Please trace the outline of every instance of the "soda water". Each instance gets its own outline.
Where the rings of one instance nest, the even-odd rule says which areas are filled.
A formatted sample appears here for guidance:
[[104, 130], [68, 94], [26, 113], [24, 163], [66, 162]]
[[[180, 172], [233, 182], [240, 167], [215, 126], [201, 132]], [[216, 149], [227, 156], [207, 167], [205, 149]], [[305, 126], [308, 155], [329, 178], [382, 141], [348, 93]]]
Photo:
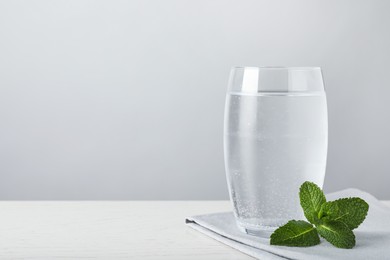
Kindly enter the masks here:
[[291, 219], [304, 219], [303, 212], [300, 206], [298, 193], [300, 185], [305, 181], [311, 181], [322, 187], [325, 174], [327, 146], [327, 109], [325, 92], [309, 92], [299, 93], [281, 92], [279, 93], [260, 93], [256, 94], [228, 93], [226, 101], [224, 143], [225, 141], [225, 163], [230, 194], [239, 227], [247, 231], [254, 230], [261, 230], [282, 225]]

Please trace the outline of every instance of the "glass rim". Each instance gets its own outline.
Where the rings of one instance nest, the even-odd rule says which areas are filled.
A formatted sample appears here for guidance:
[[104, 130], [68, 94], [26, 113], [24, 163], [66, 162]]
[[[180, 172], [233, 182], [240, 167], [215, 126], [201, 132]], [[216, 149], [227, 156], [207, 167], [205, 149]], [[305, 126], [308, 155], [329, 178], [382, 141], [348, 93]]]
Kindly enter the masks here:
[[255, 67], [251, 67], [233, 67], [230, 72], [228, 87], [228, 91], [233, 92], [245, 93], [278, 92], [295, 92], [299, 93], [308, 92], [324, 92], [325, 90], [322, 75], [322, 71], [320, 67], [279, 67], [273, 66]]
[[315, 66], [301, 66], [303, 67], [295, 66], [290, 67], [288, 66], [234, 66], [231, 69], [233, 70], [248, 69], [271, 70], [285, 70], [289, 71], [291, 70], [300, 71], [304, 71], [321, 70], [321, 67]]

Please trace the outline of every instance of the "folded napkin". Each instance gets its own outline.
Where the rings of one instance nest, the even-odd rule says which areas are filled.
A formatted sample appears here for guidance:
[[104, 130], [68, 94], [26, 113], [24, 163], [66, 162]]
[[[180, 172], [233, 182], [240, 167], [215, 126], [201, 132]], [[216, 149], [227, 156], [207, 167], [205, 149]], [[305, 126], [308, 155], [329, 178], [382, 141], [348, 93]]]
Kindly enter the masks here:
[[368, 193], [355, 189], [348, 189], [326, 195], [328, 201], [346, 197], [359, 197], [365, 200], [369, 205], [369, 212], [364, 222], [354, 231], [356, 238], [356, 246], [352, 249], [340, 249], [335, 247], [322, 239], [320, 244], [312, 247], [299, 247], [271, 246], [269, 242], [269, 237], [272, 232], [266, 231], [259, 236], [254, 236], [243, 233], [237, 227], [232, 212], [219, 213], [190, 217], [186, 219], [187, 225], [227, 245], [253, 257], [260, 259], [331, 259], [390, 259], [390, 208]]

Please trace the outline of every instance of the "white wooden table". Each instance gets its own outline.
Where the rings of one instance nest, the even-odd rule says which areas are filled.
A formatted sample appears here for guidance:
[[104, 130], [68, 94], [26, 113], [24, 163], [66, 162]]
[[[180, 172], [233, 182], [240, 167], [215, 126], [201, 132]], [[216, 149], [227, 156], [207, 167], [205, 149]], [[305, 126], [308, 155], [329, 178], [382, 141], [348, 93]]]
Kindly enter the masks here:
[[[146, 259], [252, 259], [252, 258], [218, 242], [186, 226], [184, 222], [186, 216], [216, 212], [228, 211], [232, 208], [228, 201], [79, 201], [33, 201], [29, 202], [21, 201], [1, 201], [0, 206], [0, 259]], [[390, 201], [385, 202], [390, 206]]]

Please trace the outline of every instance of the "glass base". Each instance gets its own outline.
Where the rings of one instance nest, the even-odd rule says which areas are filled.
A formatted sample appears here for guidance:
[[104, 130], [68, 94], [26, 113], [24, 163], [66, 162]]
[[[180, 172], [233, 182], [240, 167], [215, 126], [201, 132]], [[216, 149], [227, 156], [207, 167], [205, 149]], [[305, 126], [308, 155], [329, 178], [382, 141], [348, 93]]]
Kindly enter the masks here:
[[255, 225], [247, 223], [242, 223], [241, 221], [237, 220], [236, 219], [236, 223], [240, 231], [247, 234], [260, 237], [269, 238], [270, 236], [280, 225], [271, 226], [267, 225]]
[[269, 228], [261, 230], [257, 229], [250, 229], [242, 227], [239, 226], [240, 231], [249, 235], [260, 237], [269, 238], [270, 236], [276, 228]]

